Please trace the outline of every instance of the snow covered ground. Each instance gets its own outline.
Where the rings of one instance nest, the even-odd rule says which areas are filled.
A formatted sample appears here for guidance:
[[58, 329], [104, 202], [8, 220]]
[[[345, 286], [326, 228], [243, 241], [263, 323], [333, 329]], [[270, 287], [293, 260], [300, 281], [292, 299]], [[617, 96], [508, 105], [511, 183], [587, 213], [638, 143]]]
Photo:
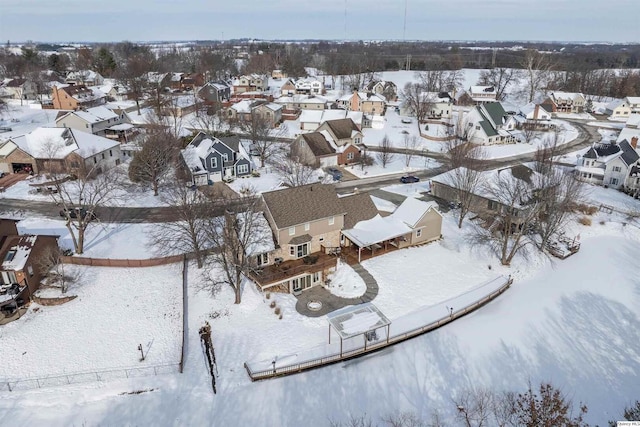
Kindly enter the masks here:
[[430, 191], [430, 181], [418, 181], [420, 182], [405, 184], [398, 184], [385, 187], [382, 187], [381, 190], [409, 197], [414, 197], [419, 198], [424, 193]]
[[382, 167], [377, 152], [369, 152], [373, 159], [373, 164], [370, 166], [364, 166], [364, 168], [360, 165], [348, 166], [344, 168], [354, 175], [360, 178], [393, 174], [404, 172], [409, 173], [419, 170], [423, 170], [435, 168], [441, 166], [440, 163], [431, 158], [413, 155], [407, 168], [405, 155], [394, 153], [392, 157], [385, 167]]
[[[12, 378], [23, 379], [89, 371], [179, 363], [182, 328], [182, 299], [180, 266], [176, 265], [160, 267], [131, 269], [109, 268], [86, 268], [78, 266], [66, 266], [65, 275], [77, 275], [77, 279], [69, 288], [67, 295], [78, 295], [75, 300], [59, 306], [40, 306], [34, 303], [22, 318], [0, 328], [1, 339], [0, 352], [0, 378]], [[143, 346], [145, 353], [145, 362], [139, 362], [138, 344]]]
[[353, 298], [362, 296], [366, 290], [366, 285], [359, 275], [354, 271], [352, 267], [345, 263], [340, 262], [335, 272], [329, 275], [328, 278], [331, 281], [327, 288], [332, 294], [345, 298]]
[[[470, 387], [489, 387], [499, 390], [523, 390], [528, 382], [551, 381], [575, 399], [589, 404], [588, 422], [602, 424], [616, 416], [636, 393], [640, 377], [640, 320], [635, 310], [640, 301], [633, 254], [640, 250], [640, 230], [612, 220], [590, 227], [576, 226], [582, 234], [582, 251], [564, 261], [551, 260], [535, 255], [528, 261], [518, 257], [511, 268], [501, 267], [482, 250], [472, 249], [449, 215], [445, 216], [444, 240], [424, 247], [398, 251], [367, 262], [381, 283], [381, 291], [374, 303], [390, 317], [463, 290], [489, 276], [509, 271], [517, 280], [503, 296], [478, 311], [439, 330], [371, 356], [280, 379], [250, 383], [241, 361], [292, 353], [327, 339], [327, 320], [304, 318], [293, 312], [294, 296], [271, 294], [269, 300], [249, 285], [244, 289], [242, 305], [233, 305], [232, 290], [223, 287], [214, 297], [198, 285], [203, 280], [193, 266], [190, 271], [189, 342], [185, 374], [104, 383], [73, 385], [62, 388], [0, 393], [0, 419], [13, 425], [133, 425], [140, 424], [185, 425], [327, 425], [330, 420], [347, 420], [349, 416], [366, 414], [374, 418], [396, 412], [411, 411], [426, 419], [435, 408], [450, 422], [456, 414], [450, 398]], [[212, 394], [196, 332], [205, 319], [211, 322], [219, 367], [218, 395]], [[285, 316], [280, 321], [268, 304], [275, 299]], [[134, 396], [121, 394], [138, 390], [151, 390]], [[247, 403], [251, 401], [251, 410], [237, 410]]]
[[[161, 224], [94, 223], [89, 225], [85, 235], [84, 257], [123, 259], [145, 259], [152, 258], [157, 255], [148, 234], [153, 227], [161, 227]], [[50, 235], [59, 236], [59, 245], [66, 249], [73, 249], [73, 242], [64, 221], [38, 218], [28, 218], [19, 222], [18, 227], [20, 233]]]

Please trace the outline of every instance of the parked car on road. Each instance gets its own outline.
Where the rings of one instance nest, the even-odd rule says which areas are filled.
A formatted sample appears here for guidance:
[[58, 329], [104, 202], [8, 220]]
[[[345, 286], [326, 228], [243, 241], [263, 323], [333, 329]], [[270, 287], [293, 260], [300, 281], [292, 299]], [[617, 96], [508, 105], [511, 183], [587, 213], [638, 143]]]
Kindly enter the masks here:
[[72, 208], [65, 208], [59, 211], [59, 215], [63, 218], [67, 218], [74, 219], [81, 218], [83, 219], [88, 218], [92, 220], [97, 219], [96, 215], [92, 212], [88, 212], [86, 208], [82, 207], [74, 207]]
[[400, 178], [401, 183], [413, 183], [418, 182], [421, 180], [417, 177], [412, 175], [406, 175]]
[[413, 122], [412, 121], [410, 118], [405, 118], [401, 119], [401, 122], [405, 124], [409, 124]]
[[326, 172], [331, 176], [332, 176], [334, 181], [339, 181], [341, 180], [343, 175], [341, 171], [339, 169], [331, 167], [330, 167], [326, 169]]

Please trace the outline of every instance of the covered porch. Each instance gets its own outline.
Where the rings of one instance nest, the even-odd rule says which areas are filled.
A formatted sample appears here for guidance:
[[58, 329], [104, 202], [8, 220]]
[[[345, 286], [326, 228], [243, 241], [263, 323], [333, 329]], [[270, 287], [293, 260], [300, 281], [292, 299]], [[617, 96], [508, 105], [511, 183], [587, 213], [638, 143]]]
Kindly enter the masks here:
[[391, 216], [387, 217], [382, 217], [378, 216], [369, 220], [359, 222], [354, 228], [342, 231], [342, 235], [345, 240], [342, 251], [349, 257], [354, 258], [358, 264], [364, 259], [368, 259], [409, 245], [411, 236], [413, 230], [405, 223]]

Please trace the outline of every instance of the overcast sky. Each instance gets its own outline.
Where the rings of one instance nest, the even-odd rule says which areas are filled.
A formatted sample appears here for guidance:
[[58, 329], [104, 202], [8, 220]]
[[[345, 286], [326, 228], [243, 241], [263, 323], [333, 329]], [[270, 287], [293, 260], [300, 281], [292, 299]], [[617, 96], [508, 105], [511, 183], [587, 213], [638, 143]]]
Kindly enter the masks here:
[[281, 39], [343, 39], [498, 40], [590, 41], [640, 42], [640, 0], [617, 0], [613, 2], [598, 0], [407, 0], [406, 27], [404, 31], [405, 0], [111, 0], [107, 1], [85, 0], [0, 0], [0, 41], [111, 41], [198, 40], [244, 38]]

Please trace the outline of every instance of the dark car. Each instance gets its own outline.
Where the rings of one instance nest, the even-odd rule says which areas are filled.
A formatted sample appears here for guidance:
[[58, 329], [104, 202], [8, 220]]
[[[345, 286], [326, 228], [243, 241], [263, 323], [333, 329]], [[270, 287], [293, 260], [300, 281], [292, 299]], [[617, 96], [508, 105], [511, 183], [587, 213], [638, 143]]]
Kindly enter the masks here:
[[66, 218], [75, 219], [80, 218], [84, 219], [88, 218], [93, 220], [97, 218], [94, 212], [89, 212], [83, 207], [76, 207], [74, 208], [67, 208], [60, 210], [59, 214], [62, 218]]
[[417, 177], [412, 175], [407, 175], [400, 178], [401, 183], [415, 183], [420, 181], [421, 180]]
[[335, 168], [330, 167], [326, 169], [326, 171], [327, 173], [332, 176], [334, 181], [339, 181], [341, 180], [343, 175], [341, 171]]

